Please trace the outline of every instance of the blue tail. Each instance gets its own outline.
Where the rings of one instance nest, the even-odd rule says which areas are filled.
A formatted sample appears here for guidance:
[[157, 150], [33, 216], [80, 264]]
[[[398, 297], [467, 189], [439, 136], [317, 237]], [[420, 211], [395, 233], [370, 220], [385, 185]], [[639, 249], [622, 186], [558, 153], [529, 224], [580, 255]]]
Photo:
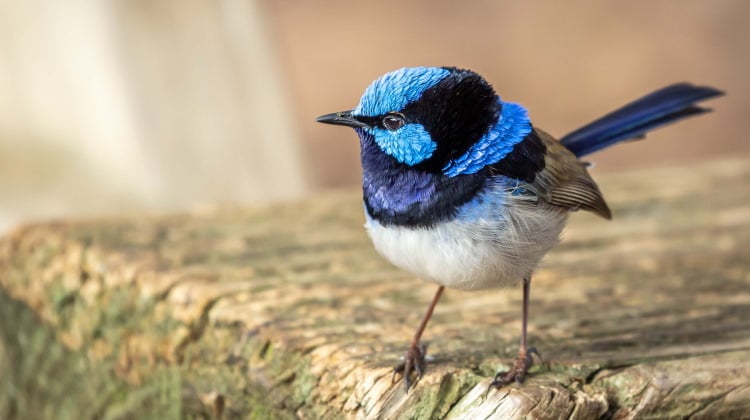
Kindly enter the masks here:
[[722, 95], [722, 91], [709, 87], [694, 86], [687, 83], [680, 83], [663, 88], [634, 101], [561, 138], [560, 142], [579, 157], [586, 155], [625, 140], [643, 138], [647, 132], [661, 126], [669, 124], [688, 117], [701, 114], [711, 110], [699, 107], [695, 103], [703, 100]]

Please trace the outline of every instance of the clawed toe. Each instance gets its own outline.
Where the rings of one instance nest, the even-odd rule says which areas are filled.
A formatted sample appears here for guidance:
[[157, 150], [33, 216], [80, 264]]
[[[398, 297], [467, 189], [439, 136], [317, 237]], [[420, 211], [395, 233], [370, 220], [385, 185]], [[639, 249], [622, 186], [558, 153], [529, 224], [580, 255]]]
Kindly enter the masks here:
[[497, 373], [487, 390], [494, 388], [498, 389], [513, 382], [519, 383], [523, 382], [528, 370], [534, 364], [533, 354], [540, 358], [542, 357], [535, 347], [530, 347], [525, 351], [520, 351], [509, 371]]
[[396, 381], [396, 375], [400, 373], [403, 377], [406, 390], [408, 392], [412, 384], [412, 377], [414, 373], [417, 381], [422, 378], [426, 365], [426, 355], [427, 347], [423, 344], [419, 344], [417, 345], [412, 345], [407, 351], [403, 358], [403, 361], [394, 367], [392, 381]]

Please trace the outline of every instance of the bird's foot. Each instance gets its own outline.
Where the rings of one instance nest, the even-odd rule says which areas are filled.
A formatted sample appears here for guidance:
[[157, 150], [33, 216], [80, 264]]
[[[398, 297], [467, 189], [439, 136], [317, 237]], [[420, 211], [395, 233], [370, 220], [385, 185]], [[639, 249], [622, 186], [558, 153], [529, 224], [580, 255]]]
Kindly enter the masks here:
[[426, 355], [427, 347], [425, 344], [417, 343], [413, 343], [409, 348], [403, 357], [403, 361], [394, 367], [392, 381], [395, 381], [396, 375], [400, 373], [402, 374], [406, 390], [408, 392], [412, 384], [412, 376], [415, 375], [417, 381], [422, 378], [426, 365]]
[[498, 372], [487, 389], [494, 388], [498, 389], [515, 381], [515, 382], [520, 384], [524, 379], [528, 370], [533, 364], [533, 355], [536, 355], [541, 358], [540, 353], [533, 347], [529, 347], [528, 349], [520, 351], [512, 366], [507, 372]]

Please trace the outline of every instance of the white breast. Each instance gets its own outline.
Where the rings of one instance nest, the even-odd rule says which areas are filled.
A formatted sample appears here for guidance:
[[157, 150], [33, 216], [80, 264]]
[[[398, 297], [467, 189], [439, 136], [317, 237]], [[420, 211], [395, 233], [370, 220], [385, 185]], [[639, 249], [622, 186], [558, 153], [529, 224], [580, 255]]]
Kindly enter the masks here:
[[516, 284], [531, 273], [545, 253], [557, 243], [567, 217], [567, 212], [525, 203], [506, 206], [490, 219], [456, 220], [439, 224], [430, 228], [415, 228], [399, 226], [386, 227], [368, 217], [365, 226], [377, 250], [394, 265], [421, 278], [447, 287], [465, 290], [475, 290], [508, 286]]

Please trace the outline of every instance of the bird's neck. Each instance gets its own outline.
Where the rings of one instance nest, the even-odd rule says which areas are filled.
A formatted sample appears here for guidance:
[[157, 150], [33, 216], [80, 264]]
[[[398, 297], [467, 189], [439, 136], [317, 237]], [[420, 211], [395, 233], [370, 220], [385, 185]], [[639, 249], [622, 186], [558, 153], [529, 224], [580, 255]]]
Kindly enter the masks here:
[[361, 143], [361, 156], [363, 172], [363, 196], [368, 216], [387, 226], [429, 227], [441, 222], [452, 220], [457, 214], [460, 206], [474, 198], [481, 190], [486, 174], [480, 173], [451, 177], [438, 173], [432, 173], [400, 163], [379, 148], [371, 135], [362, 130], [357, 130]]

